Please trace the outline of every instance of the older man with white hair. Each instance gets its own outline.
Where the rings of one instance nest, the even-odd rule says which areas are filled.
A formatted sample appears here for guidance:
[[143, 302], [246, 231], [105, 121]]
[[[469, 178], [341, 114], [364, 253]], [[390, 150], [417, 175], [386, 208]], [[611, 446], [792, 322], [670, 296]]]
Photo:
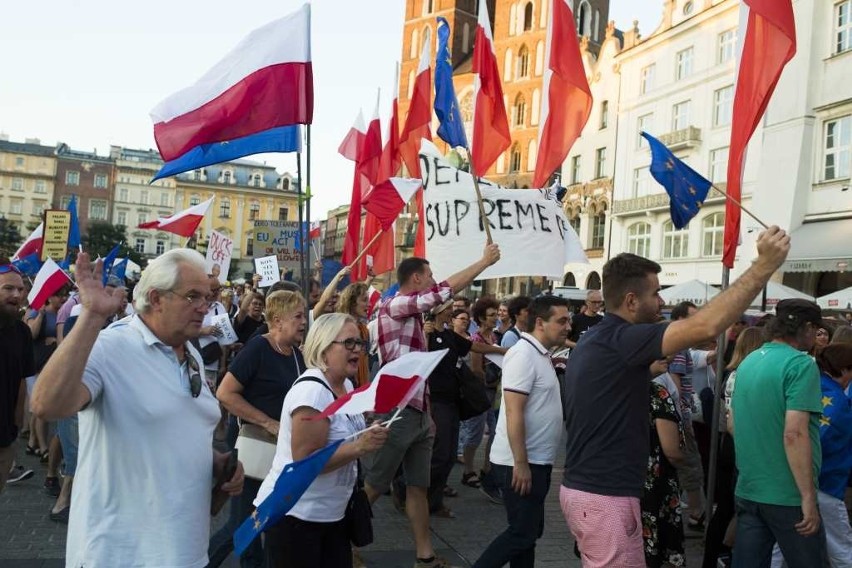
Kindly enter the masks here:
[[218, 403], [201, 376], [201, 357], [189, 342], [198, 336], [208, 307], [209, 283], [201, 254], [187, 249], [173, 249], [150, 262], [134, 291], [135, 315], [100, 332], [104, 319], [115, 313], [124, 298], [124, 292], [101, 285], [102, 261], [92, 264], [86, 252], [78, 255], [76, 275], [83, 309], [72, 333], [64, 340], [44, 369], [33, 394], [32, 407], [35, 414], [50, 421], [79, 413], [79, 458], [72, 499], [66, 556], [68, 566], [162, 566], [200, 568], [206, 565], [213, 478], [223, 480], [219, 490], [236, 495], [242, 490], [242, 468], [238, 466], [232, 476], [227, 468], [228, 456], [212, 450], [213, 432], [219, 418]]

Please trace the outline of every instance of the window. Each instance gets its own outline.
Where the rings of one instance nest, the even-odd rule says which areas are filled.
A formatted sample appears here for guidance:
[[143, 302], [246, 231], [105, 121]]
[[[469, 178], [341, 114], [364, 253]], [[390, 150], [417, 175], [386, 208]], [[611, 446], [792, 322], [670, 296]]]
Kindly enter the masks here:
[[734, 91], [733, 86], [728, 86], [714, 91], [713, 127], [728, 125], [731, 123], [733, 97]]
[[135, 250], [137, 253], [144, 254], [145, 252], [145, 239], [143, 238], [137, 238], [135, 242]]
[[544, 42], [540, 41], [536, 44], [535, 61], [535, 75], [540, 77], [543, 73], [545, 52], [545, 47]]
[[845, 0], [835, 5], [835, 21], [836, 25], [835, 32], [835, 49], [834, 53], [840, 53], [852, 49], [852, 0]]
[[66, 195], [61, 198], [60, 204], [60, 208], [64, 210], [67, 210], [69, 206], [71, 199], [71, 197]]
[[193, 182], [194, 181], [201, 181], [202, 176], [201, 175], [201, 171], [196, 169], [197, 170], [193, 170], [192, 175]]
[[37, 180], [35, 181], [35, 185], [34, 192], [37, 193], [42, 194], [46, 193], [46, 186], [44, 180]]
[[673, 105], [672, 122], [672, 131], [676, 131], [684, 129], [689, 126], [689, 121], [690, 101], [684, 101]]
[[433, 7], [434, 0], [423, 0], [422, 11], [422, 16], [427, 16], [433, 12], [434, 5]]
[[579, 214], [576, 214], [569, 219], [569, 223], [575, 232], [579, 235], [581, 224], [581, 218]]
[[667, 259], [685, 258], [688, 254], [688, 227], [685, 227], [681, 230], [676, 230], [671, 220], [663, 223], [663, 245], [662, 258]]
[[519, 148], [516, 144], [511, 151], [510, 158], [510, 162], [509, 173], [515, 173], [521, 170], [521, 153]]
[[530, 123], [531, 125], [535, 126], [539, 124], [540, 116], [541, 101], [541, 97], [540, 90], [537, 88], [533, 91], [532, 98], [531, 116]]
[[506, 52], [504, 56], [503, 82], [508, 82], [512, 80], [513, 57], [513, 53], [510, 47]]
[[604, 211], [592, 216], [592, 225], [591, 248], [604, 248], [605, 234], [606, 216]]
[[686, 2], [683, 8], [683, 13], [686, 17], [692, 14], [694, 10], [694, 6], [692, 1], [687, 1], [689, 2]]
[[528, 144], [527, 165], [527, 170], [533, 172], [536, 164], [537, 154], [537, 142], [535, 138], [530, 140]]
[[733, 59], [736, 45], [736, 29], [732, 29], [721, 33], [718, 37], [717, 59], [717, 63], [721, 64]]
[[12, 180], [12, 184], [11, 189], [15, 191], [23, 191], [24, 187], [23, 179], [21, 178], [13, 178]]
[[230, 199], [222, 199], [220, 202], [220, 209], [219, 216], [222, 218], [230, 218]]
[[514, 118], [513, 122], [516, 127], [523, 127], [525, 123], [525, 114], [526, 108], [525, 99], [522, 94], [519, 94], [515, 100], [515, 103], [513, 111]]
[[282, 189], [286, 191], [291, 189], [290, 188], [291, 184], [290, 179], [286, 178], [282, 178]]
[[200, 204], [200, 197], [194, 195], [190, 197], [189, 204], [190, 206], [194, 206]]
[[526, 46], [522, 46], [518, 53], [518, 59], [517, 78], [527, 78], [529, 75], [529, 51]]
[[693, 56], [693, 48], [691, 47], [676, 53], [676, 80], [681, 80], [691, 75], [692, 74]]
[[627, 248], [628, 252], [643, 257], [648, 257], [650, 248], [650, 224], [642, 222], [643, 223], [636, 223], [628, 227]]
[[253, 237], [251, 236], [247, 236], [246, 241], [246, 255], [249, 256], [253, 256]]
[[157, 240], [156, 243], [156, 255], [158, 256], [164, 254], [165, 250], [165, 242], [162, 240]]
[[21, 215], [23, 210], [23, 200], [19, 199], [10, 199], [10, 214], [17, 215]]
[[89, 218], [93, 220], [107, 220], [107, 202], [102, 200], [90, 200], [89, 205]]
[[66, 185], [79, 185], [79, 171], [66, 171], [66, 175], [65, 180]]
[[641, 69], [640, 80], [640, 94], [646, 94], [654, 87], [655, 71], [655, 64], [651, 64]]
[[278, 220], [280, 221], [284, 221], [288, 220], [289, 213], [289, 209], [285, 207], [280, 207], [278, 211]]
[[137, 216], [137, 225], [142, 224], [147, 222], [147, 213], [139, 213]]
[[23, 168], [23, 167], [25, 163], [24, 157], [20, 156], [16, 156], [15, 160], [15, 164], [16, 168]]
[[702, 255], [706, 257], [721, 256], [723, 252], [724, 214], [720, 212], [705, 217], [702, 223]]
[[850, 156], [852, 156], [852, 142], [850, 134], [852, 127], [852, 116], [845, 116], [826, 123], [824, 151], [825, 156], [824, 167], [824, 180], [830, 180], [850, 177]]
[[161, 193], [160, 196], [160, 206], [169, 206], [169, 194], [165, 193]]
[[140, 193], [140, 203], [145, 205], [149, 204], [149, 191], [147, 190], [142, 190]]
[[609, 101], [605, 100], [601, 102], [600, 109], [600, 114], [599, 129], [606, 129], [608, 126], [608, 102]]
[[462, 52], [466, 54], [470, 49], [470, 26], [467, 22], [463, 24], [462, 45]]
[[498, 156], [496, 163], [496, 174], [504, 174], [506, 165], [506, 153], [504, 152]]
[[419, 52], [419, 31], [416, 27], [412, 32], [411, 36], [411, 40], [409, 54], [410, 59], [417, 59]]
[[727, 176], [728, 155], [729, 151], [728, 147], [711, 150], [710, 155], [710, 167], [709, 172], [711, 181], [715, 183], [722, 182], [726, 182]]
[[102, 189], [107, 187], [107, 174], [95, 174], [94, 179], [94, 187]]
[[122, 211], [123, 212], [118, 212], [117, 217], [117, 225], [121, 225], [126, 227], [127, 223], [127, 213]]
[[590, 15], [591, 9], [588, 3], [583, 0], [580, 4], [577, 16], [577, 25], [578, 35], [583, 36], [590, 36], [591, 19]]
[[525, 6], [524, 11], [523, 30], [526, 31], [532, 30], [533, 26], [533, 6], [532, 2], [528, 2]]
[[646, 139], [641, 136], [641, 132], [645, 131], [650, 133], [653, 129], [653, 113], [648, 113], [650, 114], [643, 115], [638, 118], [637, 125], [637, 148], [645, 148], [649, 146]]
[[257, 174], [253, 174], [251, 179], [250, 186], [255, 187], [262, 187], [262, 178], [261, 174], [255, 173]]
[[632, 197], [639, 197], [647, 195], [650, 193], [650, 181], [649, 168], [646, 166], [634, 169], [633, 182], [633, 193]]
[[408, 81], [407, 97], [410, 101], [411, 97], [412, 99], [415, 80], [415, 72], [416, 71], [412, 70], [409, 72]]
[[595, 168], [595, 178], [602, 178], [606, 176], [606, 147], [596, 149]]
[[578, 155], [571, 158], [571, 175], [570, 179], [572, 184], [576, 184], [580, 183], [581, 163], [581, 156]]
[[514, 36], [516, 33], [516, 23], [518, 11], [517, 9], [517, 5], [513, 3], [510, 7], [508, 31], [509, 36]]
[[124, 202], [128, 202], [129, 200], [129, 192], [127, 188], [120, 188], [119, 191], [119, 201]]
[[224, 170], [221, 175], [221, 183], [225, 184], [229, 184], [228, 185], [232, 183], [232, 172], [229, 170]]
[[39, 201], [34, 201], [32, 205], [32, 216], [42, 217], [45, 207], [45, 202]]
[[251, 220], [255, 220], [259, 219], [260, 207], [258, 203], [252, 203], [250, 206], [249, 215], [249, 219]]

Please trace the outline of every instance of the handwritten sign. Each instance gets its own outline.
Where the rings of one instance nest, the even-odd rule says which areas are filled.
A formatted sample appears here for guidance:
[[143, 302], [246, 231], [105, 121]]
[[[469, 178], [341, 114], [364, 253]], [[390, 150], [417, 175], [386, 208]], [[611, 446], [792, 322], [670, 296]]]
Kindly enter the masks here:
[[218, 326], [222, 333], [217, 339], [220, 344], [224, 346], [238, 342], [238, 337], [234, 330], [227, 313], [223, 313], [215, 316], [211, 320], [211, 325]]
[[71, 221], [71, 212], [66, 210], [45, 210], [45, 220], [43, 232], [43, 244], [41, 254], [41, 261], [45, 261], [49, 258], [59, 261], [64, 260], [68, 253], [68, 241], [70, 233]]
[[261, 276], [261, 280], [258, 284], [259, 287], [268, 287], [275, 283], [280, 281], [280, 274], [278, 262], [276, 256], [265, 256], [267, 257], [254, 258], [255, 272]]
[[[494, 242], [500, 246], [502, 259], [479, 275], [483, 279], [516, 276], [547, 276], [561, 279], [566, 263], [589, 263], [576, 233], [567, 220], [558, 201], [549, 189], [506, 189], [483, 179], [479, 182], [482, 193], [485, 215], [490, 227]], [[421, 170], [424, 186], [424, 215], [427, 257], [438, 281], [467, 267], [473, 260], [481, 257], [486, 238], [484, 223], [480, 218], [476, 196], [471, 175], [451, 166], [430, 142], [424, 141], [420, 154]]]
[[208, 241], [207, 252], [205, 261], [207, 274], [211, 274], [217, 277], [220, 283], [224, 284], [227, 280], [233, 248], [233, 240], [222, 234], [216, 231], [212, 231]]
[[256, 256], [265, 255], [275, 257], [280, 265], [285, 271], [293, 270], [298, 274], [302, 257], [300, 249], [299, 224], [295, 221], [270, 221], [256, 220], [253, 234], [254, 242], [254, 252]]

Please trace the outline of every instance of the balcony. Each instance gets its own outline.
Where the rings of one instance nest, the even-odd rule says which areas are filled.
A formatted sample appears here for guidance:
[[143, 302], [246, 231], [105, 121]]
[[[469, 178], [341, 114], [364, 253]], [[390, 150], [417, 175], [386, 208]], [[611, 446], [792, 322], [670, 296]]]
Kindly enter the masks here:
[[[669, 196], [666, 192], [662, 192], [629, 199], [623, 199], [614, 201], [612, 208], [613, 215], [623, 215], [638, 214], [647, 212], [668, 210], [670, 202]], [[711, 189], [707, 196], [705, 203], [723, 201], [724, 197]], [[723, 190], [726, 184], [715, 184]]]
[[671, 150], [674, 151], [692, 148], [701, 144], [701, 130], [693, 126], [688, 127], [658, 136], [659, 140]]

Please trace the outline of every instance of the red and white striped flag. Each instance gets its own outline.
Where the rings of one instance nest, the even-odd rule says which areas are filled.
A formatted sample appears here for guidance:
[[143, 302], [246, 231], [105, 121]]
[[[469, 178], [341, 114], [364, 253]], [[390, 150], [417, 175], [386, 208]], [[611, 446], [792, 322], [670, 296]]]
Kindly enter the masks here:
[[373, 381], [337, 399], [320, 413], [310, 419], [327, 418], [335, 414], [357, 415], [367, 412], [386, 413], [395, 408], [405, 406], [420, 389], [430, 374], [449, 350], [444, 349], [439, 351], [427, 352], [413, 352], [406, 354], [382, 367]]
[[374, 186], [365, 197], [362, 203], [365, 209], [379, 220], [382, 230], [386, 231], [391, 228], [395, 220], [418, 190], [422, 187], [422, 181], [418, 179], [393, 177], [378, 185]]
[[11, 258], [12, 261], [19, 260], [35, 253], [40, 255], [43, 243], [43, 222], [36, 227], [36, 228], [27, 238]]
[[38, 310], [44, 305], [48, 298], [59, 290], [66, 284], [71, 283], [70, 277], [49, 257], [44, 263], [36, 276], [31, 290], [27, 298], [31, 309]]
[[369, 320], [371, 318], [373, 313], [381, 298], [381, 292], [371, 285], [368, 289], [367, 294], [368, 299], [367, 316]]
[[214, 199], [212, 197], [206, 201], [165, 218], [159, 218], [153, 221], [139, 224], [137, 228], [148, 229], [155, 229], [179, 235], [187, 238], [193, 235], [202, 221]]

